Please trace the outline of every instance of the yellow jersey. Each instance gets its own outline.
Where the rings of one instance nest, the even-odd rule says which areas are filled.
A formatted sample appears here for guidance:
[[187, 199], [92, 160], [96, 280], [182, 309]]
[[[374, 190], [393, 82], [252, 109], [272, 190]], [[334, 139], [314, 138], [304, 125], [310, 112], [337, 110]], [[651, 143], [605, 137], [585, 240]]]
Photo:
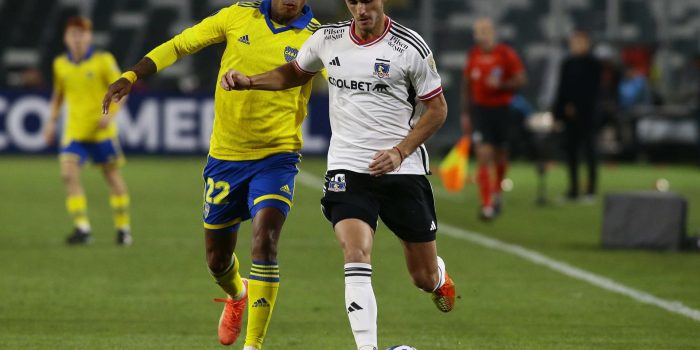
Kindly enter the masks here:
[[[70, 141], [91, 142], [98, 142], [117, 137], [117, 128], [113, 119], [106, 128], [99, 128], [99, 124], [102, 114], [102, 101], [110, 84], [118, 79], [121, 73], [113, 56], [107, 52], [101, 52], [90, 49], [82, 60], [75, 63], [68, 53], [58, 57], [53, 61], [54, 82], [53, 86], [55, 93], [63, 94], [67, 107], [62, 143], [67, 145]], [[113, 105], [110, 115], [115, 115], [117, 107]]]
[[209, 153], [212, 157], [223, 160], [258, 160], [278, 153], [299, 151], [302, 146], [301, 124], [306, 116], [311, 89], [311, 81], [303, 86], [281, 91], [226, 91], [218, 85], [222, 75], [231, 68], [248, 75], [263, 73], [294, 60], [303, 43], [320, 27], [308, 6], [304, 7], [302, 15], [286, 27], [273, 22], [270, 17], [271, 0], [249, 2], [240, 2], [223, 9], [164, 43], [146, 55], [156, 64], [158, 71], [167, 67], [183, 56], [194, 53], [207, 46], [226, 41], [226, 47], [221, 60], [215, 94], [215, 113]]

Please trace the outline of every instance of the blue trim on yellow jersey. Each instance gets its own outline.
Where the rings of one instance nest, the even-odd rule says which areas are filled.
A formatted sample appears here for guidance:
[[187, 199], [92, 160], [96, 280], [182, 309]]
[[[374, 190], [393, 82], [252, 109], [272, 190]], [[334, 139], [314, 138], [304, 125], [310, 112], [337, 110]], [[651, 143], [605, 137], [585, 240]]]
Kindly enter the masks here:
[[272, 22], [270, 17], [271, 9], [271, 0], [263, 0], [260, 5], [260, 11], [264, 16], [266, 20], [267, 24], [269, 28], [273, 34], [277, 34], [292, 29], [303, 29], [307, 27], [313, 18], [313, 14], [311, 9], [308, 5], [304, 5], [302, 11], [302, 15], [287, 26], [276, 28]]
[[74, 60], [69, 50], [66, 54], [69, 61], [70, 62], [77, 65], [78, 64], [91, 58], [95, 52], [94, 47], [91, 46], [86, 53], [83, 58], [78, 61], [74, 61]]

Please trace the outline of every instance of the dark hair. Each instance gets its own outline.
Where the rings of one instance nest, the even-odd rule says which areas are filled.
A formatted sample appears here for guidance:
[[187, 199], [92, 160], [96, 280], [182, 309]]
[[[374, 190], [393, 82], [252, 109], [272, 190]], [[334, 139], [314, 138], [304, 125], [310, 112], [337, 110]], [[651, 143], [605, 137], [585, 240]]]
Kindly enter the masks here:
[[92, 22], [89, 18], [81, 16], [72, 16], [66, 21], [65, 30], [70, 29], [68, 28], [74, 27], [82, 29], [87, 31], [91, 31], [93, 26]]

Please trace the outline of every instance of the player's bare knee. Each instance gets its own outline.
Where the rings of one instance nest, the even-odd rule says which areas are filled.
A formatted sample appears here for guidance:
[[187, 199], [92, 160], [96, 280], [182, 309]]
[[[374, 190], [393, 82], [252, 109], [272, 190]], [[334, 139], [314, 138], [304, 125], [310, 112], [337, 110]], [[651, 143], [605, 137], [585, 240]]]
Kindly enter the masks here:
[[206, 256], [208, 268], [215, 273], [223, 272], [230, 266], [232, 257], [232, 252], [227, 249], [222, 249], [214, 246], [210, 246], [206, 248]]
[[231, 256], [217, 251], [207, 251], [207, 263], [208, 267], [212, 272], [216, 273], [220, 273], [225, 271], [231, 264]]
[[110, 187], [113, 194], [117, 195], [121, 195], [126, 194], [127, 190], [126, 189], [126, 185], [121, 176], [118, 169], [110, 167], [105, 167], [103, 171], [104, 176], [107, 182]]
[[64, 171], [61, 174], [61, 178], [64, 184], [68, 186], [75, 182], [75, 175], [74, 177], [71, 173]]
[[64, 173], [63, 175], [62, 173], [62, 179], [66, 188], [67, 188], [69, 194], [76, 194], [80, 192], [81, 192], [81, 186], [77, 174], [68, 173]]
[[343, 250], [345, 263], [367, 263], [367, 264], [371, 263], [371, 252], [367, 251], [360, 248], [355, 248], [343, 247]]
[[487, 165], [491, 163], [492, 161], [492, 156], [490, 152], [487, 151], [477, 152], [477, 163], [480, 165]]
[[253, 260], [260, 261], [276, 261], [277, 255], [277, 243], [279, 235], [278, 229], [268, 228], [257, 229], [254, 233], [252, 242], [251, 253]]

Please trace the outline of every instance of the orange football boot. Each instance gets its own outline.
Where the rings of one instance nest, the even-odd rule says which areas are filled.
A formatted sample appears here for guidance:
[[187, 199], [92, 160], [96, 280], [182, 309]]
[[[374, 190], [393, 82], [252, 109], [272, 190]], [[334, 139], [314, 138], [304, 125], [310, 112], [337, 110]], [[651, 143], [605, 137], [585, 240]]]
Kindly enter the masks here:
[[218, 336], [222, 345], [230, 345], [234, 343], [240, 335], [242, 323], [243, 315], [248, 297], [248, 279], [242, 279], [245, 290], [245, 295], [239, 300], [234, 300], [230, 295], [225, 299], [217, 298], [213, 301], [225, 303], [219, 322], [218, 329]]
[[454, 306], [455, 301], [456, 293], [455, 285], [453, 281], [445, 271], [445, 281], [443, 285], [432, 293], [432, 299], [435, 304], [440, 311], [444, 312], [448, 312], [452, 310]]

